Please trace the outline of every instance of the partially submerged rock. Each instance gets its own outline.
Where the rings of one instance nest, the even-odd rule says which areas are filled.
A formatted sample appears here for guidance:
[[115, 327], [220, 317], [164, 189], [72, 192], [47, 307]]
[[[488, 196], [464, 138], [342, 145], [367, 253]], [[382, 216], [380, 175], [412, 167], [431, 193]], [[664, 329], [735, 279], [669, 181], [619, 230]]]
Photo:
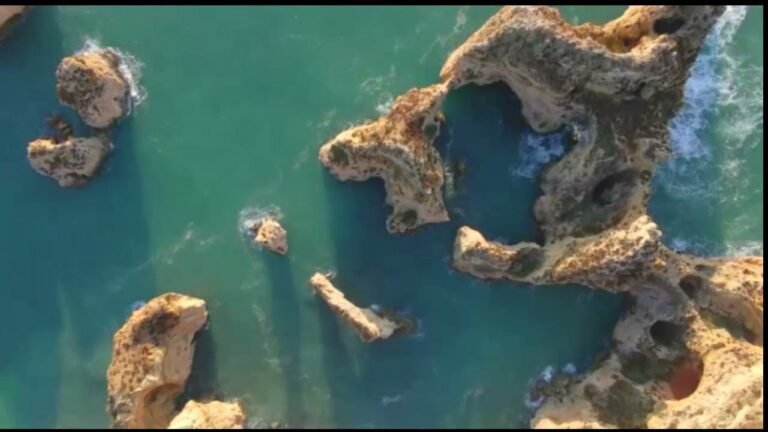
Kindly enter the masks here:
[[253, 241], [267, 249], [284, 256], [288, 252], [287, 237], [287, 231], [281, 226], [277, 220], [271, 217], [265, 217], [257, 222], [251, 227], [251, 231], [254, 236]]
[[432, 144], [439, 133], [442, 117], [440, 106], [449, 89], [439, 84], [428, 87], [411, 89], [395, 100], [389, 113], [377, 120], [344, 131], [322, 146], [319, 153], [319, 161], [341, 180], [364, 181], [374, 176], [383, 179], [387, 195], [386, 202], [394, 208], [387, 221], [388, 232], [401, 233], [427, 223], [443, 222], [449, 220], [442, 197], [443, 173], [441, 158]]
[[208, 402], [198, 402], [190, 400], [184, 407], [180, 413], [175, 416], [168, 427], [168, 429], [243, 429], [246, 418], [243, 408], [239, 401], [229, 402], [212, 401]]
[[61, 187], [74, 187], [81, 186], [91, 179], [97, 172], [103, 160], [112, 151], [112, 143], [107, 134], [99, 134], [93, 137], [82, 137], [78, 138], [69, 136], [61, 142], [59, 138], [40, 138], [29, 143], [27, 150], [27, 157], [32, 167], [40, 174], [54, 178]]
[[207, 322], [207, 312], [204, 300], [175, 293], [167, 293], [154, 298], [132, 314], [125, 324], [114, 334], [112, 359], [107, 372], [108, 398], [107, 408], [114, 428], [166, 428], [173, 417], [176, 399], [183, 391], [191, 370], [194, 349], [193, 336]]
[[20, 5], [0, 5], [0, 41], [8, 37], [16, 23], [20, 20], [28, 8], [28, 6]]
[[370, 308], [360, 308], [345, 298], [344, 294], [335, 287], [325, 275], [316, 272], [310, 279], [310, 284], [316, 294], [321, 297], [335, 314], [355, 329], [363, 342], [369, 342], [379, 339], [385, 339], [390, 337], [398, 331], [405, 324], [381, 316]]
[[130, 84], [120, 71], [120, 56], [109, 48], [81, 53], [66, 57], [60, 62], [56, 72], [57, 84], [56, 88], [60, 102], [70, 107], [76, 111], [86, 124], [92, 127], [102, 129], [110, 127], [130, 110]]

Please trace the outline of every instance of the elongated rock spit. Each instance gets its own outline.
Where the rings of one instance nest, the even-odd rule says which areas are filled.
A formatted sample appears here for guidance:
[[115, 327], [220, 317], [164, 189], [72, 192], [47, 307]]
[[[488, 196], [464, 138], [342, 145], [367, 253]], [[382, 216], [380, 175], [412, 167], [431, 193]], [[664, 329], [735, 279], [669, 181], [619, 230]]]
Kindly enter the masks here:
[[207, 320], [206, 304], [203, 300], [175, 293], [167, 293], [152, 299], [132, 314], [128, 320], [114, 335], [112, 359], [107, 372], [108, 392], [108, 411], [114, 428], [166, 428], [173, 417], [176, 399], [183, 391], [191, 370], [194, 349], [193, 336], [203, 327]]
[[345, 298], [344, 294], [335, 287], [326, 276], [320, 273], [315, 273], [310, 280], [310, 284], [316, 294], [321, 297], [335, 314], [356, 330], [360, 337], [365, 342], [370, 342], [379, 339], [385, 339], [391, 337], [399, 327], [398, 324], [386, 318], [380, 316], [369, 308], [360, 308]]

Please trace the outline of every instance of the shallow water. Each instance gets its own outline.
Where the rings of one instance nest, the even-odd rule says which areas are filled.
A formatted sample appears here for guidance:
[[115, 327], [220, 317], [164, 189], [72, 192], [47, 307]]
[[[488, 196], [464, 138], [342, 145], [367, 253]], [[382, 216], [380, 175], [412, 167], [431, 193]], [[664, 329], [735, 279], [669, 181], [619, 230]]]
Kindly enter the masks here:
[[[605, 345], [622, 310], [622, 298], [576, 286], [542, 287], [481, 282], [450, 270], [448, 259], [456, 229], [466, 223], [494, 238], [512, 242], [538, 239], [532, 213], [537, 169], [558, 154], [558, 137], [539, 138], [522, 122], [516, 97], [502, 86], [464, 88], [451, 94], [444, 108], [448, 123], [436, 144], [449, 164], [464, 160], [468, 169], [448, 199], [452, 222], [426, 226], [404, 237], [386, 234], [384, 192], [380, 181], [340, 183], [315, 161], [318, 145], [347, 126], [377, 116], [392, 98], [412, 87], [433, 83], [445, 56], [496, 11], [497, 7], [183, 7], [38, 7], [0, 49], [0, 174], [0, 225], [5, 246], [0, 255], [0, 427], [106, 427], [106, 375], [112, 335], [137, 303], [171, 290], [207, 300], [211, 325], [200, 335], [188, 396], [242, 397], [253, 425], [263, 420], [309, 427], [504, 427], [525, 425], [529, 414], [524, 398], [530, 381], [551, 365], [561, 369], [571, 362], [581, 371]], [[730, 25], [711, 41], [711, 67], [701, 67], [696, 82], [710, 90], [686, 92], [698, 121], [675, 126], [700, 140], [677, 139], [676, 154], [656, 176], [651, 209], [670, 243], [697, 245], [713, 254], [753, 247], [762, 255], [762, 7], [754, 7], [743, 17], [737, 9], [728, 16]], [[76, 118], [56, 102], [54, 72], [60, 58], [81, 49], [89, 38], [131, 54], [139, 61], [146, 98], [118, 128], [114, 150], [99, 177], [83, 189], [65, 190], [31, 170], [25, 158], [26, 143], [43, 132], [43, 119], [55, 111]], [[377, 304], [408, 313], [420, 322], [416, 335], [364, 345], [312, 295], [306, 281], [315, 270], [335, 270], [337, 286], [359, 305]], [[289, 235], [289, 256], [282, 258], [246, 245], [238, 228], [243, 213], [277, 208]], [[564, 7], [563, 12], [572, 20], [604, 22], [620, 14], [622, 7]], [[544, 140], [549, 151], [543, 153], [531, 143]], [[707, 153], [706, 157], [691, 156], [690, 145]]]

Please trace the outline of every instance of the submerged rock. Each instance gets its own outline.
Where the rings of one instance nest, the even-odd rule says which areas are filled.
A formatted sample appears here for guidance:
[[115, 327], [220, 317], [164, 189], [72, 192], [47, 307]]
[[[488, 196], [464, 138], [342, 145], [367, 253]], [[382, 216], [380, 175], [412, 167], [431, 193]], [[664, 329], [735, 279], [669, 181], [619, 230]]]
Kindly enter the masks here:
[[253, 225], [250, 229], [254, 236], [253, 241], [267, 249], [284, 256], [288, 252], [287, 237], [287, 231], [281, 226], [277, 220], [271, 217], [265, 217]]
[[246, 418], [243, 408], [239, 401], [229, 402], [212, 401], [210, 402], [198, 402], [190, 400], [184, 407], [180, 413], [175, 416], [168, 427], [168, 429], [243, 429], [245, 424]]
[[204, 300], [175, 293], [167, 293], [154, 298], [132, 314], [125, 324], [114, 334], [112, 357], [107, 373], [108, 397], [107, 410], [114, 428], [166, 428], [173, 417], [176, 399], [183, 391], [191, 370], [194, 349], [193, 336], [207, 322], [207, 312]]
[[20, 5], [0, 5], [0, 41], [8, 37], [16, 23], [20, 20], [28, 8], [28, 6]]
[[369, 342], [379, 339], [389, 338], [405, 325], [406, 321], [388, 318], [380, 315], [370, 308], [360, 308], [345, 298], [344, 294], [335, 287], [326, 276], [316, 272], [310, 279], [310, 284], [316, 294], [322, 298], [335, 314], [355, 329], [363, 342]]
[[103, 160], [113, 150], [111, 141], [106, 134], [100, 134], [94, 137], [84, 138], [67, 137], [63, 142], [56, 138], [40, 138], [29, 143], [27, 149], [28, 160], [32, 167], [40, 174], [54, 178], [61, 187], [75, 187], [84, 185], [96, 174]]
[[101, 129], [110, 127], [119, 119], [126, 114], [130, 108], [130, 84], [120, 71], [120, 58], [116, 53], [108, 49], [104, 49], [72, 55], [62, 59], [56, 71], [57, 84], [56, 88], [60, 102], [70, 107], [76, 111], [86, 124], [92, 127]]

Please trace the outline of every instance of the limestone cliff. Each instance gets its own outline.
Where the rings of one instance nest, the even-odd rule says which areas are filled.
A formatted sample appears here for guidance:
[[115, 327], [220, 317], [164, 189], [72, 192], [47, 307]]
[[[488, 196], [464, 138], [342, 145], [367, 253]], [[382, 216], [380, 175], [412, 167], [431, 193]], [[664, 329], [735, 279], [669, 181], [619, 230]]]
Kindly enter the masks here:
[[99, 134], [93, 137], [69, 137], [62, 141], [55, 138], [40, 138], [29, 143], [27, 150], [27, 157], [32, 167], [39, 173], [54, 178], [61, 187], [74, 187], [81, 186], [91, 179], [97, 172], [103, 160], [112, 150], [112, 143], [107, 134]]
[[315, 293], [321, 297], [335, 314], [355, 329], [363, 341], [370, 342], [379, 339], [387, 339], [405, 325], [396, 319], [390, 319], [380, 315], [370, 308], [360, 308], [345, 298], [344, 294], [335, 287], [326, 276], [316, 272], [311, 278], [309, 282]]
[[114, 334], [112, 359], [107, 372], [108, 398], [107, 408], [114, 428], [166, 428], [173, 417], [175, 400], [182, 392], [191, 370], [194, 349], [193, 336], [207, 322], [207, 312], [204, 300], [173, 293], [167, 293], [152, 299], [132, 314], [125, 324]]
[[[487, 241], [482, 234], [466, 226], [459, 229], [454, 245], [453, 265], [459, 270], [487, 279], [502, 279], [539, 284], [575, 283], [628, 295], [634, 304], [615, 328], [613, 349], [588, 373], [576, 379], [558, 380], [563, 388], [552, 392], [531, 423], [535, 427], [742, 427], [762, 425], [762, 327], [763, 299], [762, 258], [699, 258], [676, 253], [663, 246], [661, 232], [646, 210], [654, 168], [669, 154], [667, 125], [680, 107], [688, 71], [712, 25], [726, 8], [722, 6], [632, 6], [620, 17], [604, 25], [572, 25], [564, 21], [555, 8], [539, 6], [503, 7], [449, 56], [441, 71], [438, 85], [411, 90], [396, 100], [393, 111], [374, 122], [342, 132], [320, 149], [320, 160], [340, 179], [364, 180], [372, 176], [384, 177], [388, 202], [396, 208], [387, 225], [391, 232], [401, 232], [424, 223], [446, 221], [440, 190], [442, 180], [441, 163], [431, 144], [439, 128], [439, 108], [448, 91], [469, 84], [505, 83], [521, 100], [523, 116], [536, 131], [549, 132], [565, 126], [572, 133], [575, 143], [560, 160], [546, 167], [539, 180], [542, 194], [533, 208], [545, 242], [504, 245]], [[414, 181], [429, 172], [436, 182]], [[425, 218], [424, 214], [440, 214], [440, 218]]]
[[243, 429], [245, 422], [245, 414], [242, 406], [238, 401], [230, 402], [222, 402], [218, 401], [204, 402], [188, 401], [180, 413], [175, 416], [168, 427], [168, 429]]
[[287, 240], [287, 232], [273, 217], [267, 217], [260, 220], [249, 228], [254, 236], [253, 241], [265, 248], [281, 255], [285, 255], [288, 251]]
[[56, 88], [60, 102], [70, 107], [76, 111], [86, 124], [92, 127], [102, 129], [112, 126], [116, 121], [127, 113], [131, 104], [129, 83], [120, 71], [120, 56], [109, 48], [81, 53], [66, 57], [61, 61], [56, 71], [57, 84]]
[[25, 12], [28, 8], [28, 6], [18, 5], [0, 5], [0, 41], [1, 41], [9, 36], [13, 27], [22, 17]]
[[545, 238], [544, 246], [533, 243], [505, 245], [487, 241], [480, 233], [466, 226], [459, 229], [454, 246], [453, 263], [457, 269], [484, 278], [540, 283], [577, 283], [608, 291], [629, 293], [634, 304], [614, 330], [614, 344], [608, 358], [578, 380], [567, 383], [557, 397], [549, 397], [531, 422], [533, 427], [754, 427], [762, 424], [762, 327], [763, 299], [762, 258], [699, 258], [672, 252], [661, 243], [662, 233], [646, 211], [653, 169], [668, 153], [667, 125], [680, 105], [686, 74], [707, 32], [724, 8], [719, 6], [655, 6], [629, 8], [623, 16], [603, 26], [588, 24], [576, 27], [565, 23], [556, 10], [544, 7], [504, 7], [450, 56], [441, 73], [441, 82], [454, 88], [470, 83], [485, 84], [502, 80], [521, 98], [525, 119], [539, 132], [566, 126], [572, 130], [576, 144], [561, 160], [546, 168], [539, 181], [543, 192], [533, 210]]
[[401, 233], [424, 224], [447, 221], [448, 215], [442, 198], [443, 172], [441, 159], [437, 151], [432, 145], [439, 132], [442, 118], [439, 108], [447, 92], [447, 87], [438, 84], [430, 87], [412, 89], [395, 100], [389, 113], [377, 120], [344, 131], [322, 146], [319, 153], [319, 161], [341, 180], [363, 181], [373, 177], [383, 178], [387, 195], [386, 202], [394, 208], [387, 221], [387, 229], [394, 233]]

